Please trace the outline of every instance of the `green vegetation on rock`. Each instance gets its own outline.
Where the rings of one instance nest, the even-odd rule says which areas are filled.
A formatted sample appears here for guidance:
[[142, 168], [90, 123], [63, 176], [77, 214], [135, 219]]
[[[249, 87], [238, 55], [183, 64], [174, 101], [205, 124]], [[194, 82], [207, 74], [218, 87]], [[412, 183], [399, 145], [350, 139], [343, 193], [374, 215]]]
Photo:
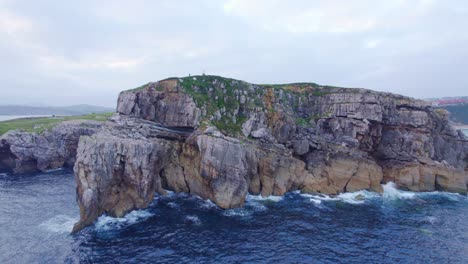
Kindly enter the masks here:
[[[238, 113], [241, 106], [238, 98], [243, 94], [247, 87], [246, 83], [232, 79], [209, 75], [203, 75], [201, 76], [193, 76], [181, 78], [179, 80], [184, 91], [192, 97], [197, 105], [197, 106], [206, 111], [205, 117], [208, 118], [218, 116], [219, 118], [212, 120], [204, 120], [209, 121], [224, 133], [231, 135], [237, 135], [240, 133], [242, 124], [245, 121], [246, 117]], [[234, 116], [234, 119], [227, 116]]]
[[[310, 106], [309, 101], [309, 96], [321, 96], [329, 94], [334, 87], [322, 86], [315, 83], [266, 84], [256, 85], [233, 79], [209, 75], [202, 75], [179, 78], [180, 84], [183, 90], [193, 98], [197, 106], [201, 108], [204, 114], [204, 118], [203, 122], [217, 126], [222, 132], [232, 136], [236, 136], [240, 134], [243, 122], [247, 119], [246, 113], [261, 109], [267, 113], [272, 114], [279, 111], [283, 112], [296, 113], [299, 108], [306, 106]], [[309, 126], [312, 119], [315, 119], [311, 116], [306, 118], [296, 118], [297, 125], [304, 126]], [[290, 109], [276, 109], [279, 103], [283, 107], [287, 107]]]
[[104, 121], [108, 119], [114, 113], [104, 113], [100, 114], [91, 114], [76, 116], [45, 117], [22, 118], [18, 119], [4, 121], [0, 122], [0, 135], [2, 135], [8, 131], [18, 129], [29, 132], [34, 132], [41, 133], [45, 131], [52, 128], [59, 123], [64, 121], [75, 120], [87, 120]]
[[[253, 84], [234, 79], [211, 75], [197, 75], [179, 78], [174, 77], [161, 80], [161, 82], [172, 80], [178, 82], [167, 82], [161, 85], [146, 84], [132, 90], [138, 90], [151, 87], [152, 91], [164, 92], [172, 85], [177, 84], [177, 88], [192, 97], [196, 105], [201, 111], [201, 117], [200, 122], [206, 126], [214, 125], [228, 136], [242, 136], [242, 125], [250, 117], [259, 113], [263, 112], [268, 120], [269, 125], [287, 120], [296, 121], [296, 125], [306, 127], [311, 126], [312, 122], [324, 115], [320, 104], [326, 104], [328, 95], [344, 92], [342, 87], [324, 86], [314, 83], [303, 82], [284, 84]], [[346, 92], [359, 92], [359, 89], [350, 89]]]

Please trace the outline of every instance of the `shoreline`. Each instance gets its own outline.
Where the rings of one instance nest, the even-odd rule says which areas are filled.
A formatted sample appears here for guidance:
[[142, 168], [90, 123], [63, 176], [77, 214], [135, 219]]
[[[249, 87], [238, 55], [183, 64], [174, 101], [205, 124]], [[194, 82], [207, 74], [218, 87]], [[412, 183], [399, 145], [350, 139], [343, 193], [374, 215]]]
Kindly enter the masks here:
[[52, 115], [0, 115], [0, 122], [17, 120], [20, 119], [31, 119], [38, 118], [55, 117]]

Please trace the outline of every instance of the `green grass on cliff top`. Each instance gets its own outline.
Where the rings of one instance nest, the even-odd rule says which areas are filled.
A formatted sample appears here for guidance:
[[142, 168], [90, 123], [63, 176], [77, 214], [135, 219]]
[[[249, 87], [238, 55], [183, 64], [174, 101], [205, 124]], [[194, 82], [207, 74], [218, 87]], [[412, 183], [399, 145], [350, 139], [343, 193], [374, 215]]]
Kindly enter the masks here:
[[12, 120], [2, 121], [0, 123], [0, 136], [11, 130], [20, 129], [24, 131], [41, 133], [48, 129], [52, 128], [60, 122], [72, 120], [87, 120], [104, 121], [108, 119], [113, 113], [103, 113], [99, 114], [91, 114], [75, 116], [46, 117], [21, 118]]
[[[304, 82], [281, 84], [252, 84], [239, 80], [213, 75], [193, 75], [195, 76], [177, 77], [172, 77], [161, 80], [178, 80], [182, 89], [193, 98], [197, 106], [204, 109], [206, 120], [217, 113], [223, 115], [220, 119], [215, 121], [203, 120], [214, 125], [224, 133], [231, 136], [240, 135], [243, 122], [247, 119], [243, 111], [237, 114], [232, 114], [240, 108], [239, 93], [251, 98], [243, 107], [251, 109], [258, 107], [264, 108], [265, 106], [261, 95], [269, 88], [276, 90], [282, 90], [286, 93], [292, 93], [297, 95], [295, 101], [302, 100], [298, 97], [303, 97], [309, 94], [315, 96], [322, 96], [331, 93], [332, 86], [323, 86], [310, 82]], [[146, 84], [127, 91], [141, 90], [149, 86]], [[301, 124], [307, 124], [310, 119], [298, 119]], [[268, 111], [276, 111], [273, 108]], [[300, 104], [296, 101], [296, 105]]]
[[[193, 80], [196, 81], [198, 85], [203, 85], [208, 84], [209, 86], [211, 81], [216, 80], [223, 82], [233, 81], [240, 82], [244, 81], [231, 78], [221, 76], [213, 75], [190, 75], [192, 76], [178, 77], [172, 77], [166, 78], [160, 81], [176, 79], [190, 82]], [[277, 89], [284, 88], [290, 86], [306, 87], [319, 88], [339, 88], [341, 87], [326, 85], [320, 85], [316, 83], [310, 82], [297, 82], [293, 83], [273, 84], [253, 84], [256, 85], [261, 86], [266, 88], [271, 87]], [[150, 82], [135, 88], [129, 89], [126, 91], [131, 91], [143, 89], [152, 82]]]

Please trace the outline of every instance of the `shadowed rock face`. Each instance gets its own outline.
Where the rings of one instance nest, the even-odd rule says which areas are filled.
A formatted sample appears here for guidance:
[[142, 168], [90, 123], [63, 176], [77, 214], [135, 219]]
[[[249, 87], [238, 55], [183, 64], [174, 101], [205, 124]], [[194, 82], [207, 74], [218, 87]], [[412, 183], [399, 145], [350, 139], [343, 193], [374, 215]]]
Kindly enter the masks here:
[[73, 167], [76, 159], [76, 152], [80, 136], [85, 135], [93, 135], [100, 127], [102, 123], [94, 121], [76, 121], [67, 121], [59, 124], [51, 130], [40, 134], [15, 130], [7, 133], [0, 137], [0, 172], [17, 173], [28, 173], [53, 169], [64, 167]]
[[75, 170], [81, 218], [73, 231], [78, 231], [104, 213], [121, 216], [133, 209], [147, 207], [155, 193], [165, 194], [165, 190], [191, 193], [213, 201], [222, 208], [242, 207], [247, 194], [280, 195], [293, 190], [331, 194], [361, 190], [382, 191], [381, 183], [394, 180], [400, 188], [418, 191], [440, 190], [467, 193], [467, 163], [468, 143], [465, 137], [453, 130], [448, 123], [446, 112], [434, 110], [424, 102], [401, 96], [362, 89], [349, 89], [333, 87], [322, 87], [315, 84], [259, 85], [213, 76], [199, 76], [177, 79], [170, 79], [148, 84], [138, 89], [122, 92], [118, 100], [117, 114], [96, 134], [80, 139]]

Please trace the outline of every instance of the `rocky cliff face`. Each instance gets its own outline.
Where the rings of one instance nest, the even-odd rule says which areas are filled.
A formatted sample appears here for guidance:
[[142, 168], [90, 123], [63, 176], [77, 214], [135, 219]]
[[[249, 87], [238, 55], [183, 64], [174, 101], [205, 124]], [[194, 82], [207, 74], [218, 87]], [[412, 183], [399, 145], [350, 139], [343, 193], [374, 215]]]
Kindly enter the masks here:
[[39, 171], [44, 171], [64, 167], [73, 167], [76, 159], [76, 152], [80, 136], [85, 135], [93, 135], [100, 127], [102, 123], [94, 121], [66, 121], [58, 125], [51, 130], [41, 134], [26, 132], [15, 130], [9, 132], [0, 137], [0, 172], [17, 173], [27, 173]]
[[213, 76], [199, 76], [163, 80], [121, 93], [118, 100], [117, 113], [98, 133], [80, 140], [75, 171], [81, 218], [74, 231], [92, 223], [102, 213], [120, 216], [131, 210], [147, 206], [156, 192], [164, 194], [166, 190], [191, 193], [213, 201], [222, 208], [242, 207], [247, 194], [280, 195], [293, 190], [331, 194], [361, 190], [381, 191], [381, 182], [394, 181], [401, 188], [417, 191], [439, 190], [466, 193], [468, 176], [468, 140], [448, 125], [446, 112], [433, 109], [425, 102], [401, 96], [362, 89], [349, 89], [334, 87], [324, 87], [310, 83], [282, 85], [256, 85], [240, 81]]

